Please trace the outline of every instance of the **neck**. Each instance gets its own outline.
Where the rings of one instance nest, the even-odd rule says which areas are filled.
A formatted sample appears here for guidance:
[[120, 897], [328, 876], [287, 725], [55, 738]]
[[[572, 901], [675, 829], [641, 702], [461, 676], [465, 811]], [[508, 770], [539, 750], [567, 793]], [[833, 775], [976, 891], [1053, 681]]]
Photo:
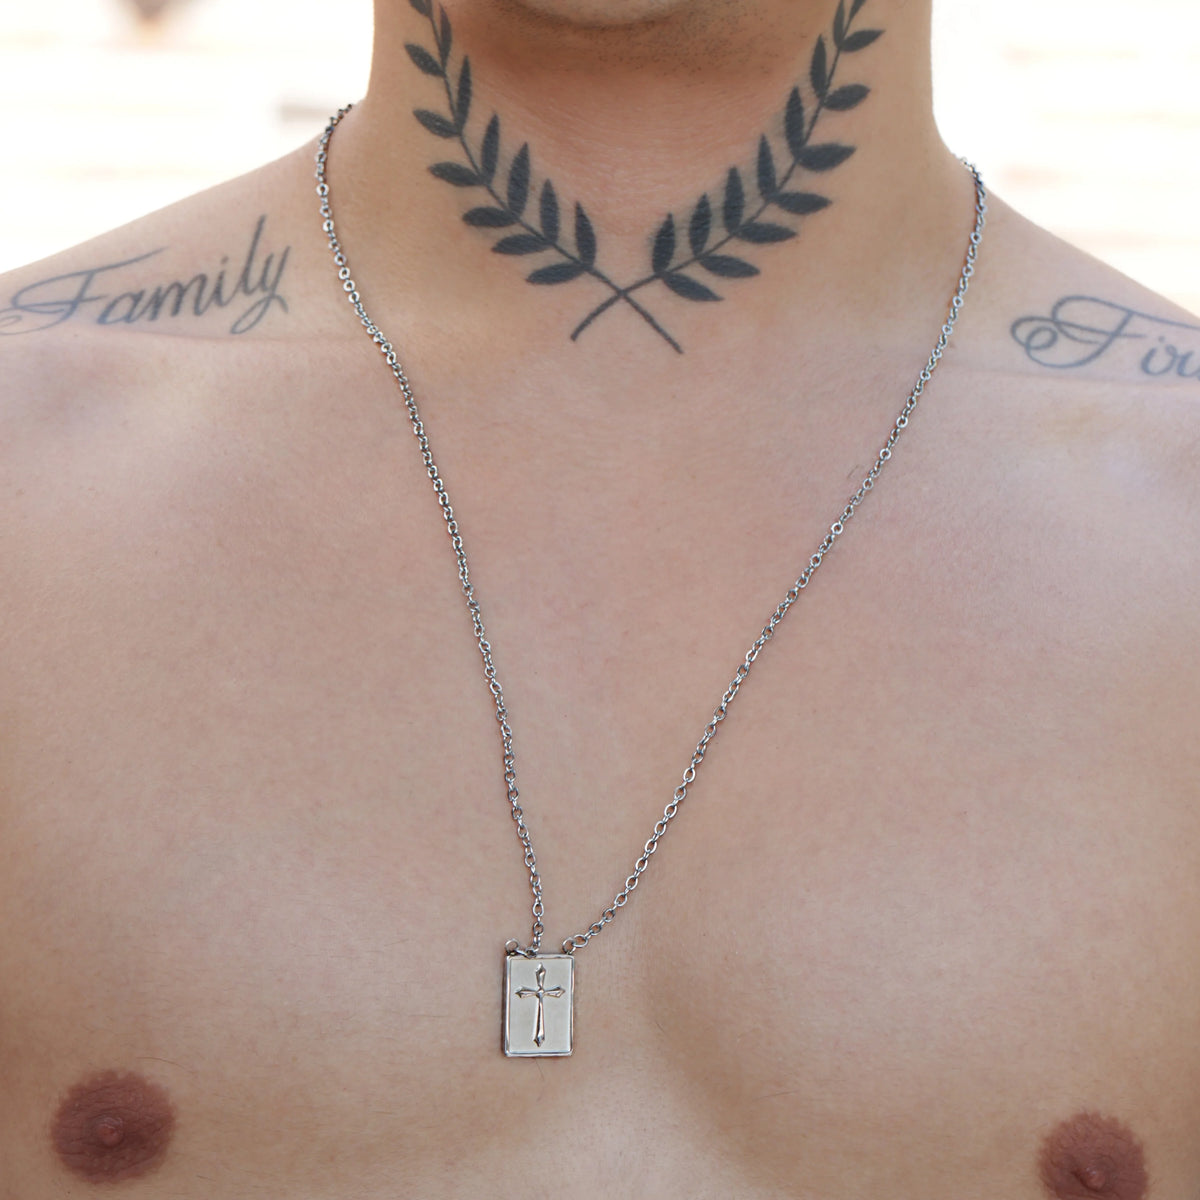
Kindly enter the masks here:
[[463, 0], [377, 0], [375, 53], [368, 97], [340, 128], [331, 164], [340, 228], [355, 231], [348, 243], [373, 246], [370, 281], [375, 296], [418, 292], [426, 311], [442, 303], [463, 329], [503, 322], [515, 344], [586, 343], [628, 354], [675, 354], [710, 341], [708, 331], [761, 327], [762, 321], [842, 322], [851, 306], [861, 321], [896, 290], [925, 277], [950, 287], [970, 222], [970, 182], [941, 145], [932, 117], [929, 77], [929, 6], [900, 0]]

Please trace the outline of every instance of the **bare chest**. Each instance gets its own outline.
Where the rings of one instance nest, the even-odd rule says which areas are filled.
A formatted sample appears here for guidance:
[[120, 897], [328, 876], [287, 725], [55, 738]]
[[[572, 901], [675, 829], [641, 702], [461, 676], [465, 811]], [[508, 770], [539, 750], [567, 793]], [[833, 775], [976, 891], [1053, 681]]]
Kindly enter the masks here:
[[[180, 1194], [247, 1195], [527, 1195], [526, 1152], [560, 1149], [589, 1168], [572, 1195], [1035, 1196], [1040, 1138], [1059, 1121], [1092, 1109], [1125, 1120], [1146, 1144], [1157, 1196], [1194, 1192], [1200, 908], [1192, 782], [1132, 669], [1136, 642], [1105, 650], [1091, 609], [1049, 587], [1018, 603], [1002, 578], [974, 582], [923, 550], [827, 575], [771, 644], [714, 740], [691, 793], [628, 908], [577, 958], [576, 1052], [569, 1060], [512, 1062], [499, 1054], [504, 941], [528, 935], [528, 883], [505, 792], [497, 724], [440, 528], [410, 536], [364, 565], [367, 523], [312, 538], [269, 513], [261, 534], [232, 541], [181, 524], [181, 544], [81, 546], [48, 564], [46, 594], [27, 596], [6, 650], [0, 1030], [11, 1177], [47, 1194], [65, 1185], [45, 1133], [63, 1091], [98, 1070], [136, 1070], [166, 1087], [177, 1112], [177, 1133], [157, 1179]], [[563, 587], [483, 551], [497, 667], [506, 684], [523, 798], [545, 885], [548, 945], [588, 926], [621, 887], [744, 648], [777, 598], [734, 583], [680, 609], [664, 589]]]

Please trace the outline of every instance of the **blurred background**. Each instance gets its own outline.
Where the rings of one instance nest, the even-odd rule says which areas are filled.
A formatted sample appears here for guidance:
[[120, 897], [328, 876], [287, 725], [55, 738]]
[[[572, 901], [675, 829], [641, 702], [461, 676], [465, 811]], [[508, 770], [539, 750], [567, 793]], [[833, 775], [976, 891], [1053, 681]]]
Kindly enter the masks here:
[[[365, 89], [371, 37], [371, 0], [0, 0], [0, 105], [7, 114], [0, 213], [0, 271], [45, 256], [286, 152], [319, 132], [331, 111]], [[992, 187], [1032, 218], [1184, 305], [1200, 313], [1200, 0], [935, 0], [935, 89], [939, 121], [949, 145], [978, 161]]]

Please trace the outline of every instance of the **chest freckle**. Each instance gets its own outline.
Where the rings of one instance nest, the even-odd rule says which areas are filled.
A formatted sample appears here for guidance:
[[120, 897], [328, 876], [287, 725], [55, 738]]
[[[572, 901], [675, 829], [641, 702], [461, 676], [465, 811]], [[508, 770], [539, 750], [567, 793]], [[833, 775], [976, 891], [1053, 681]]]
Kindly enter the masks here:
[[1115, 1119], [1084, 1111], [1060, 1123], [1043, 1140], [1039, 1161], [1039, 1173], [1046, 1192], [1056, 1200], [1144, 1200], [1149, 1186], [1143, 1149], [1132, 1131]]
[[54, 1118], [50, 1134], [53, 1147], [64, 1166], [74, 1174], [90, 1182], [113, 1182], [138, 1177], [157, 1167], [166, 1154], [176, 1120], [167, 1093], [161, 1087], [133, 1073], [107, 1072], [90, 1077], [74, 1086], [63, 1099]]

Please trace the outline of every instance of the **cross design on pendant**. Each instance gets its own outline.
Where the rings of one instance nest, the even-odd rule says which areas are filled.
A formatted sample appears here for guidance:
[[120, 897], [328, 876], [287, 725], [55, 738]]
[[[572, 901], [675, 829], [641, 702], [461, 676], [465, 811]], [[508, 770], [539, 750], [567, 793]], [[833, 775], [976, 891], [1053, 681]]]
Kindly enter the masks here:
[[537, 1008], [534, 1039], [535, 1044], [540, 1047], [545, 1041], [545, 1032], [544, 1009], [546, 997], [559, 998], [566, 995], [565, 989], [561, 987], [545, 988], [545, 982], [546, 972], [545, 967], [539, 964], [536, 970], [536, 988], [521, 988], [515, 994], [521, 998], [537, 998]]
[[[503, 1052], [510, 1057], [554, 1057], [571, 1055], [573, 1035], [574, 958], [566, 953], [531, 956], [510, 951], [505, 955], [503, 1022]], [[533, 1012], [525, 1001], [536, 1001], [536, 1008]]]

